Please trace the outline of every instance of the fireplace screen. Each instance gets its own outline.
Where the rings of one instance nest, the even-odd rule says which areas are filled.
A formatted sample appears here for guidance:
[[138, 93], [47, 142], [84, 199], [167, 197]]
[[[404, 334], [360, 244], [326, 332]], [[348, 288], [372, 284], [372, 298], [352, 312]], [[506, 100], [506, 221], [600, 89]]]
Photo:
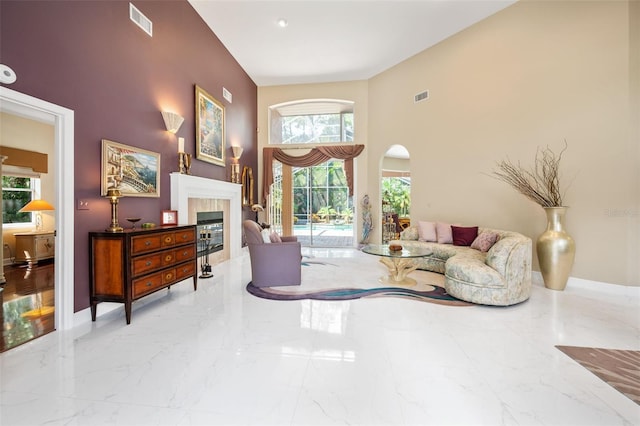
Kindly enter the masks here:
[[201, 256], [223, 250], [224, 241], [223, 228], [223, 211], [212, 211], [210, 212], [197, 212], [197, 235], [199, 239], [198, 248], [198, 256]]

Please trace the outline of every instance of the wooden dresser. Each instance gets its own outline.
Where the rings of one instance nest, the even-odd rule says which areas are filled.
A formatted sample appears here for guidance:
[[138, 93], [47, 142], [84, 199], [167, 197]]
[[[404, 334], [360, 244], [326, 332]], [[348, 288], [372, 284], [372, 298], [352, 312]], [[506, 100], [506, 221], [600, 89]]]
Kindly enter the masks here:
[[89, 232], [90, 290], [92, 321], [96, 320], [97, 306], [98, 302], [117, 302], [125, 304], [126, 323], [130, 324], [132, 302], [152, 293], [191, 277], [193, 277], [194, 292], [197, 288], [197, 243], [195, 224], [186, 226], [165, 226], [148, 229], [128, 229], [123, 232]]

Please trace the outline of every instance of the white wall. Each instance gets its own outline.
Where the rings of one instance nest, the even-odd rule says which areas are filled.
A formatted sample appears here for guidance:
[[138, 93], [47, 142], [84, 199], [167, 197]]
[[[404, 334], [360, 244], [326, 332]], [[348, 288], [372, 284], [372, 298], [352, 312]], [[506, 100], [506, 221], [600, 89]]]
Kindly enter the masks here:
[[[548, 146], [556, 152], [569, 143], [561, 164], [562, 184], [566, 186], [567, 227], [578, 245], [572, 277], [626, 285], [640, 285], [640, 118], [640, 1], [563, 1], [545, 2], [523, 0], [367, 81], [316, 85], [259, 87], [258, 98], [259, 147], [266, 145], [268, 106], [285, 101], [312, 98], [335, 98], [356, 100], [356, 142], [367, 146], [357, 165], [356, 183], [359, 197], [368, 192], [374, 207], [380, 205], [379, 170], [384, 154], [392, 144], [403, 144], [410, 153], [412, 184], [412, 220], [438, 220], [515, 230], [530, 236], [534, 241], [547, 225], [543, 210], [503, 183], [489, 177], [497, 161], [506, 158], [532, 165], [537, 149]], [[413, 96], [428, 88], [430, 99], [414, 105]], [[380, 239], [380, 226], [374, 228], [372, 242]], [[381, 212], [374, 212], [374, 224]]]

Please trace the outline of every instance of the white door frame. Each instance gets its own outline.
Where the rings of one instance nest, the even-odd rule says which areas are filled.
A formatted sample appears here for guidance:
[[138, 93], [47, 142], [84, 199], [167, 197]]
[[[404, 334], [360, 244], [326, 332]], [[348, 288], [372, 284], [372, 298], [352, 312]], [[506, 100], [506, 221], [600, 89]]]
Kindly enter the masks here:
[[55, 134], [54, 149], [55, 158], [56, 204], [57, 210], [55, 220], [56, 237], [55, 264], [55, 310], [54, 321], [57, 330], [65, 330], [73, 328], [74, 324], [74, 174], [74, 111], [13, 90], [5, 87], [0, 87], [0, 111], [9, 113], [53, 125]]

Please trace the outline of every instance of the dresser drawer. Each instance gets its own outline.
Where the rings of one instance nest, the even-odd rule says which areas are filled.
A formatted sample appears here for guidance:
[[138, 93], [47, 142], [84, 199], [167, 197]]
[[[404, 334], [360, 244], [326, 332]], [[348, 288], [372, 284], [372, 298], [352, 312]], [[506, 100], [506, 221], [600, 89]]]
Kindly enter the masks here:
[[137, 236], [131, 238], [131, 251], [133, 255], [151, 251], [159, 249], [162, 247], [162, 236], [159, 234], [153, 234], [149, 235]]
[[177, 263], [195, 258], [196, 252], [196, 248], [192, 245], [184, 247], [183, 247], [179, 249], [174, 252], [175, 259]]
[[189, 277], [195, 274], [195, 266], [194, 262], [190, 262], [190, 263], [183, 264], [176, 267], [176, 280], [181, 280], [187, 277]]
[[[133, 276], [138, 276], [147, 272], [150, 272], [159, 268], [165, 265], [163, 262], [165, 253], [161, 253], [157, 254], [149, 255], [136, 258], [133, 261], [132, 268], [132, 272]], [[172, 257], [172, 253], [167, 253]]]
[[184, 244], [189, 243], [193, 243], [195, 240], [195, 230], [191, 229], [189, 229], [185, 230], [179, 231], [174, 234], [175, 242], [176, 245]]
[[157, 273], [139, 279], [133, 280], [133, 294], [134, 298], [137, 298], [160, 288], [164, 288], [163, 277], [163, 273]]

